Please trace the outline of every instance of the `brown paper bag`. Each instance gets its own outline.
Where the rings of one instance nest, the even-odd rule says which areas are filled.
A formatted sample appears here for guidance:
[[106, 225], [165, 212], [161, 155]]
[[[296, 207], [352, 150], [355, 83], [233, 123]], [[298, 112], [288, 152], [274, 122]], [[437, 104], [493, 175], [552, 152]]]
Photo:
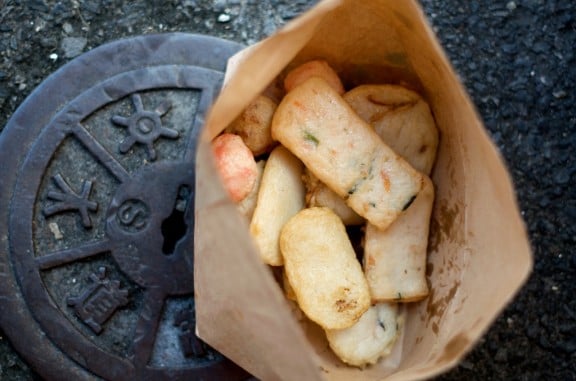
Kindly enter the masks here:
[[[329, 0], [321, 3], [273, 36], [241, 52], [230, 65], [227, 83], [209, 115], [198, 151], [197, 164], [195, 270], [197, 329], [201, 338], [259, 378], [266, 380], [408, 380], [429, 378], [453, 366], [470, 350], [527, 278], [532, 262], [526, 231], [518, 211], [512, 184], [500, 157], [487, 135], [470, 101], [447, 60], [416, 1], [381, 0], [377, 1]], [[218, 133], [259, 93], [286, 68], [314, 58], [325, 58], [341, 75], [347, 88], [362, 83], [389, 82], [406, 84], [418, 90], [430, 104], [442, 136], [433, 176], [437, 195], [433, 212], [427, 273], [432, 294], [422, 302], [408, 305], [404, 333], [393, 357], [363, 370], [345, 366], [330, 352], [322, 331], [311, 324], [301, 326], [293, 317], [281, 291], [268, 268], [262, 264], [249, 236], [247, 224], [226, 195], [218, 179], [207, 142]]]

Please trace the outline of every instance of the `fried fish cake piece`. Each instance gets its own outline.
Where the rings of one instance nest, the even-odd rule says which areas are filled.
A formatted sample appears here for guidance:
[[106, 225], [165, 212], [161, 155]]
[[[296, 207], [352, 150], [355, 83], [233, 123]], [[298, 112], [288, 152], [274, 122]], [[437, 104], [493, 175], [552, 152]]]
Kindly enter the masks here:
[[350, 365], [363, 368], [368, 365], [374, 364], [381, 358], [390, 354], [399, 334], [402, 323], [398, 313], [398, 306], [393, 303], [380, 303], [372, 306], [367, 310], [355, 324], [348, 328], [339, 330], [325, 330], [328, 341], [330, 347], [339, 358], [344, 362]]
[[284, 261], [286, 275], [300, 307], [307, 317], [326, 329], [342, 329], [352, 326], [370, 306], [370, 296], [367, 283], [343, 224], [337, 215], [328, 208], [305, 208], [289, 220], [282, 229], [280, 237], [280, 246]]
[[291, 70], [287, 75], [284, 81], [284, 85], [286, 92], [288, 92], [308, 79], [312, 77], [319, 77], [323, 79], [339, 94], [344, 94], [344, 87], [338, 75], [330, 65], [324, 60], [312, 60], [314, 61], [309, 61]]
[[278, 146], [271, 153], [265, 166], [257, 199], [256, 207], [250, 225], [250, 233], [255, 242], [264, 263], [274, 266], [281, 266], [283, 262], [278, 243], [281, 229], [288, 220], [305, 206], [305, 190], [302, 181], [303, 164], [284, 147]]
[[225, 188], [233, 201], [238, 202], [242, 201], [251, 192], [258, 177], [258, 171], [256, 163], [252, 153], [242, 140], [240, 136], [228, 133], [217, 136], [213, 141], [211, 145], [215, 160], [217, 170], [223, 182]]
[[366, 221], [346, 204], [344, 199], [339, 196], [323, 183], [307, 169], [305, 169], [303, 179], [307, 191], [306, 196], [306, 205], [309, 207], [327, 207], [333, 210], [341, 219], [345, 225], [361, 225]]
[[425, 180], [425, 186], [408, 210], [385, 230], [381, 230], [371, 224], [367, 224], [365, 236], [363, 268], [370, 288], [372, 302], [392, 301], [399, 302], [411, 302], [420, 300], [427, 296], [429, 291], [426, 279], [426, 267], [427, 249], [430, 220], [434, 197], [434, 187], [432, 182], [426, 175]]
[[429, 174], [434, 163], [439, 140], [438, 131], [428, 104], [415, 92], [398, 85], [361, 85], [345, 93], [343, 97], [352, 108], [361, 118], [372, 126], [385, 143], [412, 165], [418, 171]]
[[260, 95], [246, 107], [240, 115], [227, 127], [226, 132], [233, 133], [240, 136], [251, 151], [252, 151], [255, 157], [271, 151], [275, 144], [271, 136], [270, 130], [272, 118], [278, 104], [268, 97], [263, 95]]
[[381, 229], [386, 229], [411, 203], [422, 188], [423, 175], [413, 168], [380, 139], [372, 127], [362, 120], [341, 97], [322, 78], [312, 77], [288, 93], [279, 105], [272, 121], [272, 136], [303, 161], [307, 168], [326, 185], [344, 199], [353, 210]]

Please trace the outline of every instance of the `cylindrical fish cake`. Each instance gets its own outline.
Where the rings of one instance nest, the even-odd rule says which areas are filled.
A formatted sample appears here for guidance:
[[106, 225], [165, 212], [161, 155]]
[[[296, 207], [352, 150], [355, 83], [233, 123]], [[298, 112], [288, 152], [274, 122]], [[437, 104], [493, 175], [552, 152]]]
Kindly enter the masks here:
[[429, 175], [434, 163], [439, 139], [433, 116], [427, 103], [416, 93], [401, 86], [384, 84], [382, 85], [361, 85], [347, 92], [343, 97], [356, 113], [365, 121], [372, 126], [383, 141], [417, 170]]
[[233, 201], [240, 202], [250, 194], [257, 180], [258, 174], [258, 170], [257, 165], [252, 153], [242, 140], [240, 136], [228, 133], [225, 133], [215, 138], [212, 142], [212, 149], [214, 156], [217, 170], [225, 188]]
[[307, 168], [341, 197], [347, 199], [347, 204], [359, 214], [381, 229], [386, 229], [411, 203], [422, 187], [422, 174], [417, 171], [383, 142], [373, 129], [356, 114], [340, 95], [336, 92], [321, 78], [313, 77], [295, 88], [286, 95], [277, 109], [272, 122], [272, 136], [303, 161]]
[[421, 300], [428, 295], [428, 287], [425, 275], [429, 226], [434, 197], [434, 187], [431, 180], [425, 177], [425, 185], [411, 207], [387, 229], [383, 231], [371, 224], [367, 224], [365, 239], [364, 262], [364, 270], [370, 289], [373, 302], [389, 301], [404, 302], [409, 302]]
[[370, 296], [367, 283], [343, 224], [337, 215], [329, 208], [317, 207], [302, 210], [288, 221], [282, 229], [280, 237], [280, 247], [284, 262], [286, 275], [302, 311], [311, 319], [326, 329], [342, 329], [352, 326], [370, 306]]
[[283, 146], [277, 146], [270, 155], [265, 165], [255, 208], [250, 225], [250, 233], [258, 249], [264, 263], [274, 266], [279, 266], [283, 264], [279, 246], [279, 238], [281, 229], [287, 221], [305, 206], [305, 189], [301, 179], [303, 170], [303, 164]]
[[350, 365], [361, 367], [376, 363], [380, 358], [389, 355], [399, 335], [401, 320], [398, 315], [398, 306], [393, 303], [380, 303], [370, 307], [368, 311], [362, 315], [359, 321], [349, 328], [341, 330], [326, 330], [326, 335], [330, 346], [341, 360]]

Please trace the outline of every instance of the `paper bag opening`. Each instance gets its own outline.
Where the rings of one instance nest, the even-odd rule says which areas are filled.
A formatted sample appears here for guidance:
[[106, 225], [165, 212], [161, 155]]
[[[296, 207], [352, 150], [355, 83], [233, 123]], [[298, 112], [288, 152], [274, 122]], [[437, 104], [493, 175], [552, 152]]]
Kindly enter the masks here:
[[[531, 269], [532, 261], [526, 230], [519, 213], [511, 180], [499, 155], [416, 2], [387, 0], [366, 2], [329, 0], [322, 2], [273, 36], [241, 52], [230, 66], [227, 82], [210, 113], [198, 149], [196, 176], [195, 273], [197, 328], [200, 337], [254, 375], [264, 380], [408, 380], [428, 378], [453, 366], [469, 351], [525, 281]], [[431, 223], [427, 275], [431, 292], [425, 301], [407, 305], [406, 321], [397, 365], [393, 370], [385, 360], [363, 370], [344, 365], [330, 352], [322, 332], [312, 324], [300, 325], [295, 319], [269, 269], [261, 261], [249, 236], [247, 222], [239, 215], [223, 189], [216, 174], [208, 142], [226, 127], [229, 122], [276, 77], [297, 64], [316, 58], [325, 59], [341, 74], [346, 87], [367, 83], [401, 83], [417, 90], [429, 103], [441, 134], [437, 160], [432, 175], [437, 192]]]

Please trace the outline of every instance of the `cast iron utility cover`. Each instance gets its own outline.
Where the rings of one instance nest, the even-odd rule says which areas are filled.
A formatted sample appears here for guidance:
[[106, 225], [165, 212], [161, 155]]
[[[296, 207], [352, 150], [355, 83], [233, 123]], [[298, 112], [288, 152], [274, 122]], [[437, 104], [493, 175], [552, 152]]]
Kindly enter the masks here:
[[238, 44], [210, 37], [185, 34], [166, 34], [136, 37], [104, 45], [77, 58], [49, 77], [17, 110], [0, 136], [1, 173], [0, 192], [0, 324], [17, 349], [45, 379], [51, 380], [239, 380], [247, 378], [246, 373], [194, 336], [193, 262], [193, 214], [195, 145], [205, 113], [221, 86], [227, 59], [242, 47]]

